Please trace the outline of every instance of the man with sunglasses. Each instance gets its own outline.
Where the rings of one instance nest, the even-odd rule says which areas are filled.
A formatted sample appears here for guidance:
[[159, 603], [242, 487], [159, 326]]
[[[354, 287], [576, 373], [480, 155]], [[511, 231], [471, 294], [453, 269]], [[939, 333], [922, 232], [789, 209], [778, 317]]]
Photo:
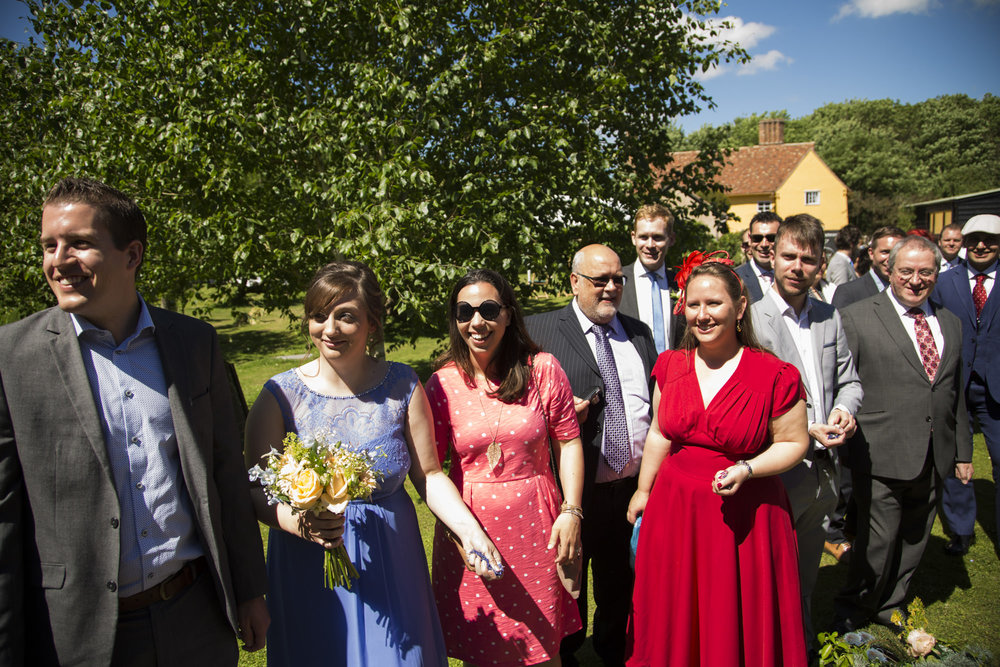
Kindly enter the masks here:
[[[935, 307], [942, 306], [958, 316], [962, 325], [963, 385], [970, 424], [978, 421], [991, 459], [995, 488], [996, 520], [1000, 530], [1000, 410], [1000, 292], [995, 287], [1000, 249], [1000, 215], [982, 214], [970, 218], [961, 231], [967, 262], [942, 273], [930, 300]], [[944, 548], [947, 555], [964, 556], [972, 543], [977, 509], [973, 487], [952, 475], [944, 478], [942, 512], [945, 523], [953, 538]]]
[[[633, 575], [629, 560], [629, 542], [632, 528], [626, 518], [628, 503], [635, 490], [644, 440], [650, 423], [651, 370], [657, 355], [649, 327], [633, 317], [618, 312], [627, 278], [617, 254], [604, 245], [589, 245], [574, 255], [570, 280], [574, 298], [566, 307], [526, 318], [526, 325], [532, 338], [559, 361], [572, 385], [584, 448], [585, 468], [583, 499], [583, 583], [578, 602], [582, 619], [587, 620], [587, 565], [593, 568], [595, 609], [593, 636], [594, 650], [607, 665], [623, 665], [628, 614], [631, 602]], [[587, 628], [563, 639], [560, 654], [564, 665], [577, 665], [574, 653], [583, 645]]]
[[746, 287], [751, 304], [761, 299], [763, 295], [770, 287], [773, 282], [773, 270], [774, 248], [775, 239], [778, 228], [782, 221], [781, 217], [771, 211], [758, 212], [752, 219], [749, 226], [750, 236], [750, 260], [736, 268], [735, 271]]
[[674, 243], [673, 216], [666, 207], [659, 204], [641, 206], [636, 214], [631, 240], [636, 249], [637, 260], [623, 269], [628, 279], [624, 285], [619, 312], [640, 320], [649, 326], [653, 334], [657, 353], [676, 348], [683, 334], [683, 317], [673, 316], [669, 290], [675, 286], [673, 272], [665, 270], [665, 254]]

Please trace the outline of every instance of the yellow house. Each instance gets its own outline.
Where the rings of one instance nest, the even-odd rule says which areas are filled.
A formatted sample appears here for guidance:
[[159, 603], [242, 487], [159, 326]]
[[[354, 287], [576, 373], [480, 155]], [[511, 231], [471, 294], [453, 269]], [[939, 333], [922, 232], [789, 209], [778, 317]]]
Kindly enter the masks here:
[[[808, 213], [819, 219], [827, 231], [838, 230], [848, 224], [848, 188], [817, 154], [814, 142], [784, 144], [784, 119], [765, 119], [759, 123], [759, 145], [740, 148], [730, 154], [719, 178], [720, 182], [729, 188], [730, 232], [741, 232], [747, 228], [751, 218], [758, 212], [772, 210], [783, 218], [794, 214]], [[692, 162], [697, 156], [696, 150], [673, 153], [674, 162], [671, 168], [680, 168]]]

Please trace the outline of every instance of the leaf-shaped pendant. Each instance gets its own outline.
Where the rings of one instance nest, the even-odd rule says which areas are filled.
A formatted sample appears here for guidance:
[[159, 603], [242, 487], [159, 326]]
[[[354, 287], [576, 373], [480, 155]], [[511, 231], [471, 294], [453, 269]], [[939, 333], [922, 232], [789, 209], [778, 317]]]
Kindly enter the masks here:
[[496, 467], [500, 460], [502, 452], [501, 447], [499, 442], [493, 440], [490, 444], [487, 450], [487, 458], [491, 469]]

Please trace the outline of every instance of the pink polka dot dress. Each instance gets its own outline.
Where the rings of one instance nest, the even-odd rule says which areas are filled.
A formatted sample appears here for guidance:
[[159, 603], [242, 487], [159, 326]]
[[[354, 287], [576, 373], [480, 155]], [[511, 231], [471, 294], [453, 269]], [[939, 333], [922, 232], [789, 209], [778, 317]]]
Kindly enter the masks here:
[[[435, 536], [433, 558], [433, 586], [449, 656], [477, 664], [537, 664], [557, 656], [561, 638], [582, 628], [577, 604], [565, 591], [554, 568], [555, 551], [546, 548], [562, 500], [549, 466], [548, 434], [559, 440], [569, 440], [579, 435], [569, 382], [555, 358], [543, 352], [535, 357], [532, 388], [519, 403], [505, 404], [487, 395], [486, 387], [468, 388], [458, 367], [450, 364], [433, 374], [426, 386], [434, 416], [439, 455], [451, 454], [451, 476], [464, 499], [502, 555], [506, 571], [502, 579], [487, 583], [465, 569], [457, 549], [438, 526]], [[502, 454], [493, 468], [486, 453], [492, 441], [499, 441]], [[548, 415], [549, 434], [542, 411], [543, 406]]]

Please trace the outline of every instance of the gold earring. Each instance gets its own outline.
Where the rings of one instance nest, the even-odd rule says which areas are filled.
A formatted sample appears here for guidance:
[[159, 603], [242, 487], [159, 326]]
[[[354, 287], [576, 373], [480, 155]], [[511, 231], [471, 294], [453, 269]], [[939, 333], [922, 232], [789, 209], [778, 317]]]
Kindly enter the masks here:
[[736, 329], [737, 333], [741, 333], [742, 332], [741, 321], [738, 320], [736, 324]]

